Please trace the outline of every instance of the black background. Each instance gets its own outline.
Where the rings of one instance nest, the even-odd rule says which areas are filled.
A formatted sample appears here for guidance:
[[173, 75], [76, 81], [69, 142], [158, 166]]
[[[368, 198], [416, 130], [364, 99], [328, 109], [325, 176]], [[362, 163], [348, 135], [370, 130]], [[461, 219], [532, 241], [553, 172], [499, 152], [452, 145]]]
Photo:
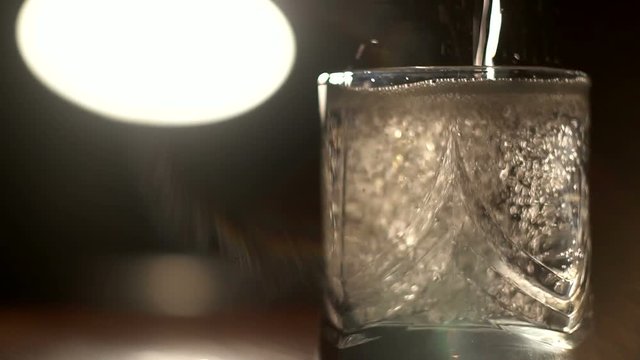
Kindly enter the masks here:
[[[53, 301], [77, 301], [75, 275], [83, 271], [83, 259], [93, 256], [159, 253], [216, 253], [215, 242], [197, 243], [184, 234], [168, 235], [154, 213], [155, 203], [149, 201], [148, 175], [158, 166], [170, 165], [173, 191], [181, 195], [181, 204], [197, 203], [212, 220], [218, 214], [239, 228], [264, 226], [266, 237], [276, 238], [285, 231], [296, 233], [296, 240], [319, 246], [319, 133], [315, 82], [318, 74], [359, 63], [353, 58], [359, 43], [367, 41], [369, 14], [361, 2], [309, 0], [277, 0], [296, 32], [298, 53], [294, 71], [283, 88], [263, 106], [237, 119], [217, 124], [187, 128], [149, 128], [110, 121], [79, 109], [51, 94], [32, 78], [19, 58], [14, 39], [14, 23], [21, 1], [3, 0], [0, 5], [0, 187], [2, 206], [0, 217], [0, 300], [9, 303]], [[640, 353], [631, 340], [640, 338], [640, 263], [640, 201], [639, 197], [640, 71], [638, 65], [640, 24], [633, 2], [597, 2], [559, 1], [553, 31], [561, 66], [586, 71], [592, 78], [591, 206], [593, 237], [593, 283], [596, 296], [597, 324], [612, 337], [607, 346], [623, 354]], [[237, 70], [239, 76], [250, 77], [258, 74], [260, 54], [255, 54], [255, 68]], [[527, 27], [538, 34], [548, 28], [533, 22]], [[440, 65], [434, 62], [415, 65]]]

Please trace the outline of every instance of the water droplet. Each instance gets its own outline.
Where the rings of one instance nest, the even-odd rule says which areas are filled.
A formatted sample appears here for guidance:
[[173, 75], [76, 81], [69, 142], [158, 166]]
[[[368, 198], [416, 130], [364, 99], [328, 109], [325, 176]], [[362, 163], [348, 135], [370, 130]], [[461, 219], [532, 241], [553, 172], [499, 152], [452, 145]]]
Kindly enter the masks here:
[[535, 266], [533, 262], [530, 261], [527, 266], [527, 273], [532, 274], [533, 274], [535, 270]]
[[566, 293], [568, 287], [568, 283], [564, 281], [560, 280], [562, 281], [557, 281], [554, 286], [554, 291], [557, 293], [562, 295]]
[[503, 110], [503, 116], [506, 118], [510, 118], [512, 116], [513, 112], [513, 110], [511, 106], [505, 106]]
[[500, 179], [504, 181], [505, 180], [507, 179], [509, 171], [509, 168], [507, 167], [501, 171], [499, 175]]
[[427, 150], [430, 151], [434, 151], [435, 149], [435, 144], [434, 146], [433, 142], [427, 142], [426, 145]]

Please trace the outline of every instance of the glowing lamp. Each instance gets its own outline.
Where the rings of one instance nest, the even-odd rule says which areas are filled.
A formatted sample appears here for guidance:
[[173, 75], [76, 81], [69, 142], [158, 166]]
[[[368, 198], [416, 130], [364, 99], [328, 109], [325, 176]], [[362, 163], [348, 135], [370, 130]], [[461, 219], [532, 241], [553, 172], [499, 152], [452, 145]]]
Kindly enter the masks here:
[[283, 14], [270, 0], [26, 0], [18, 14], [16, 35], [19, 50], [30, 71], [52, 91], [81, 107], [110, 118], [134, 123], [173, 126], [199, 124], [229, 119], [255, 108], [273, 95], [286, 79], [293, 65], [295, 54], [295, 40], [290, 26]]

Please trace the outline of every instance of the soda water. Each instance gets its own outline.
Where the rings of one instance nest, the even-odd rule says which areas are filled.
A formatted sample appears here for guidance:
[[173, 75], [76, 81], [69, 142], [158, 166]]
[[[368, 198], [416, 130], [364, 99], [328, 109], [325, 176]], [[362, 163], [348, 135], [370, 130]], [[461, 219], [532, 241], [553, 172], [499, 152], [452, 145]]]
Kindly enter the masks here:
[[323, 122], [323, 161], [328, 321], [336, 331], [337, 348], [348, 348], [379, 339], [388, 329], [455, 329], [496, 332], [554, 349], [571, 348], [570, 335], [576, 331], [588, 310], [588, 256], [590, 249], [586, 172], [588, 119], [588, 79], [502, 79], [472, 78], [423, 81], [406, 85], [333, 87], [328, 90]]

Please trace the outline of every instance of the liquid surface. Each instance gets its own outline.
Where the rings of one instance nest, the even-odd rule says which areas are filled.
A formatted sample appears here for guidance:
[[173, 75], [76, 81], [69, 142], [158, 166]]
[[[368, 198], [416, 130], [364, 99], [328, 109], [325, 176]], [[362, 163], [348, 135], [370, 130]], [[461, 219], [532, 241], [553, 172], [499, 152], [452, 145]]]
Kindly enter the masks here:
[[540, 80], [536, 81], [502, 80], [448, 81], [372, 89], [329, 88], [327, 113], [324, 120], [325, 240], [330, 295], [328, 316], [335, 327], [350, 332], [370, 326], [396, 324], [527, 329], [546, 329], [569, 334], [578, 328], [586, 310], [589, 245], [588, 220], [588, 190], [585, 177], [588, 121], [587, 85], [585, 81]]

